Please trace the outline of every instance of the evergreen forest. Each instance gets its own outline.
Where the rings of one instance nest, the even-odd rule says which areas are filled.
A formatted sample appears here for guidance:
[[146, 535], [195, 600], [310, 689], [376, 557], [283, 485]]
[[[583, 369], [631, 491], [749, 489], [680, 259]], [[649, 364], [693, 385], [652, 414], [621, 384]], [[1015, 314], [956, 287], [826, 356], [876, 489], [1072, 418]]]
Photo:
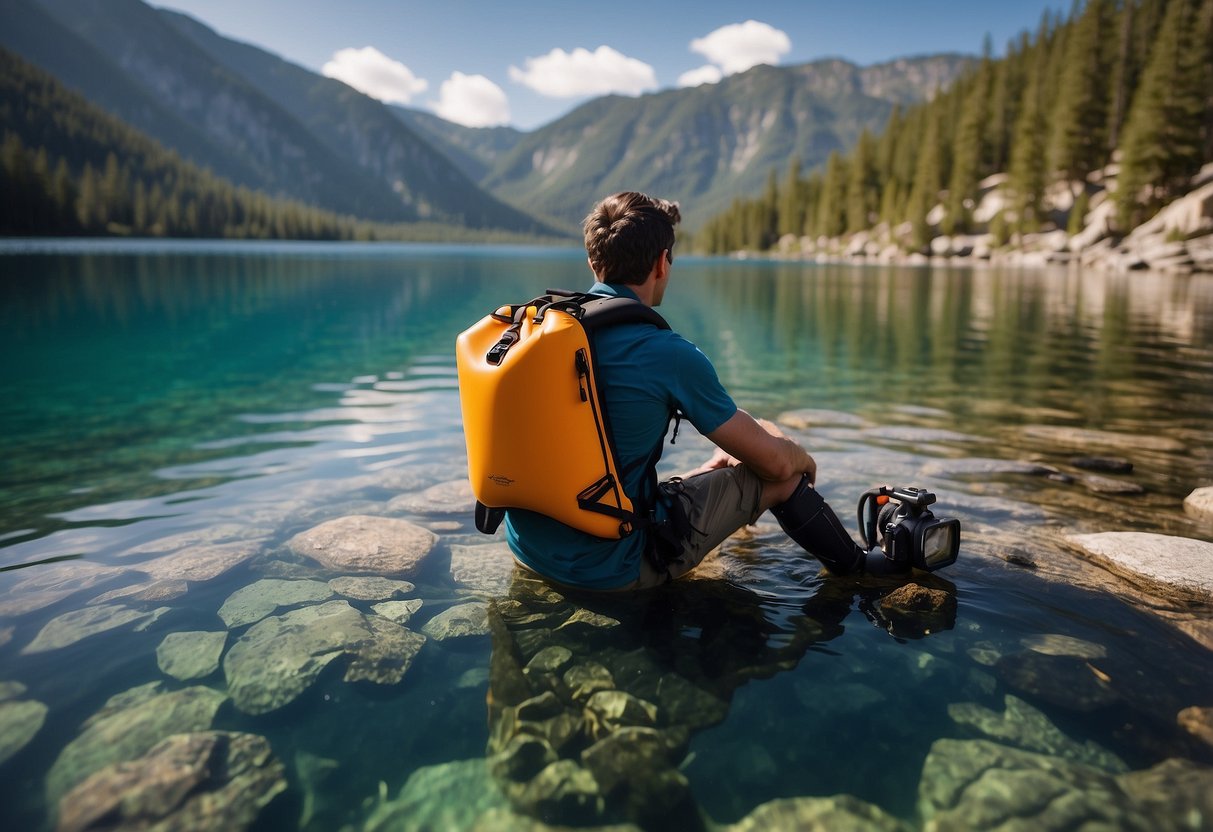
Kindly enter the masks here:
[[[1203, 164], [1213, 161], [1213, 0], [1077, 0], [1068, 17], [1046, 13], [1035, 33], [1024, 33], [994, 60], [988, 39], [981, 62], [929, 102], [893, 111], [882, 134], [863, 133], [852, 150], [832, 153], [825, 168], [805, 173], [794, 158], [782, 176], [772, 169], [763, 194], [738, 200], [695, 233], [694, 248], [709, 253], [770, 250], [785, 235], [834, 238], [879, 228], [899, 230], [896, 239], [908, 251], [924, 251], [933, 236], [989, 231], [996, 246], [1045, 229], [1050, 221], [1046, 196], [1061, 189], [1069, 190], [1068, 233], [1080, 231], [1091, 191], [1115, 177], [1111, 221], [1119, 234], [1127, 233], [1184, 191]], [[972, 210], [995, 175], [1006, 196], [1001, 210], [980, 229]]]
[[0, 48], [0, 180], [5, 199], [0, 202], [0, 235], [128, 236], [250, 239], [474, 241], [502, 241], [537, 238], [507, 232], [464, 229], [448, 224], [371, 222], [239, 186], [191, 163], [64, 86], [48, 74]]

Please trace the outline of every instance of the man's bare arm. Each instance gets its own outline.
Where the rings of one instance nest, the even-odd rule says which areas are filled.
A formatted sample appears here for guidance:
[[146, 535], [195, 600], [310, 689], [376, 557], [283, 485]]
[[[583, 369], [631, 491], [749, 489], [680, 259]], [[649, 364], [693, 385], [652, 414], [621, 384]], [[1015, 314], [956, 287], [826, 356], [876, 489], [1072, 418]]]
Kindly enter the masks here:
[[782, 482], [799, 478], [802, 473], [809, 473], [811, 483], [816, 481], [816, 463], [812, 456], [797, 443], [785, 437], [773, 423], [757, 421], [745, 411], [739, 409], [729, 420], [707, 436], [724, 454], [717, 453], [706, 467], [721, 467], [726, 464], [734, 464], [730, 459], [745, 465], [762, 479], [769, 482]]

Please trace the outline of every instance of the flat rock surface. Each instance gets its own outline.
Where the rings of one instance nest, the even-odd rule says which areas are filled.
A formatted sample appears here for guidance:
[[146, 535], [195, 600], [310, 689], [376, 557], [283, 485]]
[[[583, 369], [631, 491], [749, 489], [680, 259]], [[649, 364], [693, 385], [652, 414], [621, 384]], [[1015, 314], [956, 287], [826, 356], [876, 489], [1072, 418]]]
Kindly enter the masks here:
[[66, 792], [92, 774], [110, 764], [137, 759], [165, 738], [174, 734], [205, 730], [209, 728], [216, 712], [226, 698], [223, 694], [203, 687], [191, 687], [167, 693], [157, 693], [154, 685], [134, 689], [127, 698], [115, 697], [100, 714], [88, 721], [84, 730], [63, 749], [45, 779], [48, 804], [55, 806]]
[[438, 484], [414, 494], [403, 494], [392, 499], [388, 505], [388, 511], [430, 515], [438, 515], [464, 513], [471, 515], [475, 506], [475, 498], [467, 477]]
[[425, 636], [410, 630], [381, 616], [371, 616], [366, 620], [373, 634], [372, 639], [357, 646], [353, 654], [353, 658], [343, 678], [346, 682], [368, 681], [380, 684], [395, 684], [400, 682], [427, 640]]
[[329, 580], [328, 584], [335, 593], [344, 597], [359, 600], [382, 601], [391, 599], [397, 596], [409, 593], [415, 590], [415, 585], [409, 582], [374, 576], [344, 576]]
[[489, 631], [487, 616], [487, 607], [482, 603], [477, 602], [454, 606], [438, 614], [422, 627], [422, 631], [428, 636], [438, 641], [465, 637], [487, 635]]
[[296, 554], [316, 561], [329, 568], [337, 571], [409, 577], [416, 572], [438, 542], [437, 536], [428, 530], [405, 520], [364, 515], [353, 515], [325, 522], [292, 538], [287, 545]]
[[230, 695], [239, 709], [250, 714], [263, 714], [286, 705], [305, 691], [329, 663], [375, 637], [364, 616], [344, 601], [330, 601], [264, 619], [250, 627], [232, 647], [224, 659], [223, 665]]
[[494, 596], [503, 596], [507, 593], [516, 568], [516, 562], [507, 542], [497, 542], [471, 546], [451, 544], [451, 576], [458, 585], [479, 595]]
[[32, 654], [64, 648], [91, 636], [150, 618], [151, 613], [131, 609], [121, 605], [100, 605], [64, 613], [52, 619], [45, 625], [32, 642], [22, 650], [22, 654]]
[[1066, 540], [1097, 562], [1120, 575], [1164, 595], [1206, 601], [1213, 600], [1213, 543], [1181, 537], [1138, 532], [1106, 532], [1097, 534], [1067, 535]]
[[1016, 433], [1026, 438], [1066, 449], [1111, 449], [1130, 453], [1141, 450], [1168, 453], [1181, 453], [1186, 449], [1182, 442], [1168, 437], [1143, 435], [1139, 433], [1123, 433], [1110, 431], [1046, 425], [1028, 425], [1015, 428]]
[[0, 701], [0, 765], [17, 753], [29, 743], [43, 726], [48, 709], [43, 703], [31, 700]]
[[372, 610], [378, 615], [388, 619], [398, 624], [406, 624], [411, 618], [423, 605], [423, 601], [419, 599], [406, 600], [386, 601], [372, 605]]
[[230, 629], [257, 622], [281, 607], [287, 607], [327, 600], [334, 592], [327, 583], [310, 580], [287, 580], [270, 578], [259, 580], [238, 590], [228, 597], [219, 610], [218, 615]]
[[258, 541], [236, 541], [229, 543], [185, 549], [134, 565], [130, 568], [146, 573], [154, 580], [181, 580], [197, 582], [209, 581], [245, 562], [260, 550], [262, 543]]
[[156, 651], [158, 665], [162, 672], [176, 679], [185, 680], [204, 678], [217, 670], [222, 652], [229, 634], [225, 631], [215, 632], [191, 631], [170, 633], [162, 641]]
[[99, 828], [180, 830], [244, 830], [250, 827], [264, 807], [287, 787], [283, 765], [276, 759], [266, 738], [249, 734], [220, 732], [180, 733], [167, 738], [136, 760], [107, 765], [73, 788], [60, 802], [58, 832], [79, 832]]

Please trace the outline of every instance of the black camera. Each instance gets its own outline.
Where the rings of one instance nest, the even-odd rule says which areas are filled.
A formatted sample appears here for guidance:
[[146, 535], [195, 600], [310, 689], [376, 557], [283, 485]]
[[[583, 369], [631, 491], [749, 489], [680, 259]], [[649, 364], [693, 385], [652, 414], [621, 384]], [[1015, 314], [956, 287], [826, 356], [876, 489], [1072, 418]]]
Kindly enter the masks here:
[[861, 494], [858, 505], [858, 523], [864, 546], [869, 551], [879, 546], [887, 560], [904, 569], [911, 567], [929, 571], [945, 568], [957, 560], [960, 542], [960, 524], [957, 518], [936, 518], [928, 507], [936, 501], [936, 495], [928, 490], [910, 487], [900, 488], [882, 486]]

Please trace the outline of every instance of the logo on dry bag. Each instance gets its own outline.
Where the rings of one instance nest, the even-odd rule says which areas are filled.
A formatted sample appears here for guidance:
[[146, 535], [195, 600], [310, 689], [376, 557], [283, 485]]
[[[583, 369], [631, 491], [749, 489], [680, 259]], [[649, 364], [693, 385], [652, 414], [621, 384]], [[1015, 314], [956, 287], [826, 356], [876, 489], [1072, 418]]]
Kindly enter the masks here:
[[500, 475], [489, 475], [487, 478], [499, 486], [507, 487], [513, 484], [516, 480]]

